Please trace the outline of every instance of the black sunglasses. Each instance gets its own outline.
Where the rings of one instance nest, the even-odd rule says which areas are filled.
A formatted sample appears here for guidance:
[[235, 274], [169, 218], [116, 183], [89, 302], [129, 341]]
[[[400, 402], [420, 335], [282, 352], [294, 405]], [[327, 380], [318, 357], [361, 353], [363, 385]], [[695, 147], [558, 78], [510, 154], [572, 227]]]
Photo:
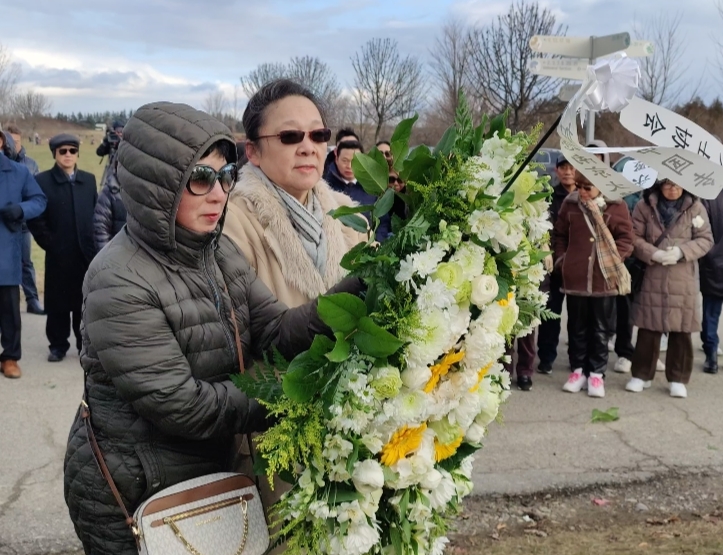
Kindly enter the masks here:
[[391, 176], [391, 174], [388, 179], [389, 184], [391, 185], [396, 184], [400, 184], [400, 185], [404, 184], [403, 180], [400, 178], [395, 176]]
[[595, 187], [588, 185], [584, 185], [580, 186], [577, 186], [577, 189], [582, 189], [586, 191], [590, 191]]
[[326, 143], [330, 140], [332, 132], [329, 128], [322, 128], [307, 132], [299, 130], [285, 130], [278, 133], [278, 134], [259, 136], [258, 139], [271, 138], [278, 137], [282, 144], [289, 145], [301, 143], [308, 132], [308, 134], [310, 139], [316, 143]]
[[65, 155], [68, 153], [74, 155], [78, 153], [78, 148], [59, 148], [57, 152], [61, 155]]
[[234, 163], [230, 163], [222, 167], [217, 173], [212, 167], [205, 165], [196, 165], [193, 169], [186, 187], [189, 193], [196, 196], [203, 196], [210, 193], [218, 180], [224, 193], [229, 193], [235, 185], [237, 177], [237, 165]]

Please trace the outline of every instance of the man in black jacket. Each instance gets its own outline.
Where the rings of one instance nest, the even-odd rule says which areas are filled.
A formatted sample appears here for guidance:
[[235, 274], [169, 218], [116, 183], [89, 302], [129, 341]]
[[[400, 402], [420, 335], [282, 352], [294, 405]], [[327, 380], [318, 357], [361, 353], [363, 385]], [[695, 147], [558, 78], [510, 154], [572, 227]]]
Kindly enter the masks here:
[[723, 195], [719, 194], [717, 198], [713, 200], [702, 199], [703, 204], [707, 210], [715, 243], [713, 247], [699, 262], [700, 286], [703, 297], [703, 316], [701, 337], [706, 357], [703, 371], [710, 374], [716, 374], [718, 370], [717, 356], [719, 344], [718, 327], [723, 305]]
[[59, 134], [50, 140], [49, 145], [56, 162], [52, 169], [38, 174], [36, 179], [48, 200], [46, 211], [38, 218], [28, 221], [28, 226], [37, 243], [45, 252], [45, 308], [47, 315], [46, 330], [50, 352], [48, 359], [51, 363], [61, 361], [70, 347], [69, 341], [71, 321], [79, 353], [81, 349], [80, 327], [82, 300], [82, 286], [85, 273], [96, 252], [93, 234], [93, 217], [97, 196], [96, 180], [93, 174], [77, 169], [80, 142], [78, 138], [69, 134]]
[[[545, 320], [540, 324], [537, 345], [540, 362], [538, 368], [538, 372], [545, 374], [551, 373], [553, 364], [557, 356], [557, 350], [561, 328], [559, 319]], [[556, 172], [559, 184], [554, 188], [549, 210], [551, 223], [554, 225], [565, 198], [575, 190], [575, 169], [564, 156], [560, 156], [556, 163]], [[547, 308], [556, 314], [561, 314], [565, 295], [561, 292], [562, 282], [559, 272], [553, 271], [543, 282], [542, 287], [547, 289], [549, 293]]]

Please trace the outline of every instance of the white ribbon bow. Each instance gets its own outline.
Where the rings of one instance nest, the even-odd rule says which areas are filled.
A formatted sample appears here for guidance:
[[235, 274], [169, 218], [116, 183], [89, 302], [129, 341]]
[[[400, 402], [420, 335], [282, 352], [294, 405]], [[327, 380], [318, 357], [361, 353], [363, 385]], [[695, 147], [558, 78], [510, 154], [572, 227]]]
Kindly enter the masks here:
[[640, 70], [637, 62], [621, 52], [612, 57], [601, 60], [587, 69], [588, 74], [582, 89], [586, 91], [583, 101], [583, 111], [590, 110], [597, 112], [608, 110], [612, 112], [619, 112], [626, 107], [638, 91], [640, 79]]

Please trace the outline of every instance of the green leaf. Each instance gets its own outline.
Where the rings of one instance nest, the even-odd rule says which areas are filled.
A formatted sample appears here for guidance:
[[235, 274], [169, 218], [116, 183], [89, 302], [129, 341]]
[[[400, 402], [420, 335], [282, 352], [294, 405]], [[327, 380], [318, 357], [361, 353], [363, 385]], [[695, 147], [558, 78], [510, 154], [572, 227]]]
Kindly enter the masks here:
[[336, 219], [338, 219], [343, 216], [362, 213], [369, 212], [374, 209], [374, 205], [362, 205], [358, 206], [342, 206], [334, 210], [329, 211], [327, 214]]
[[365, 317], [367, 313], [364, 301], [354, 295], [347, 293], [339, 293], [331, 295], [327, 295], [319, 297], [317, 310], [318, 314], [322, 321], [330, 327], [334, 333], [341, 332], [348, 334], [355, 330], [359, 324], [360, 318]]
[[529, 197], [528, 197], [527, 201], [531, 203], [548, 198], [552, 195], [552, 191], [545, 191], [538, 193], [534, 194]]
[[325, 362], [325, 355], [334, 348], [334, 341], [323, 335], [316, 335], [308, 351], [313, 359], [318, 362]]
[[352, 167], [355, 177], [367, 193], [377, 196], [384, 194], [388, 187], [389, 168], [385, 157], [377, 148], [369, 154], [357, 153], [352, 161]]
[[[412, 151], [408, 157], [404, 162], [402, 169], [399, 173], [402, 180], [408, 182], [426, 183], [431, 181], [429, 173], [436, 163], [436, 158], [426, 145], [420, 145]], [[388, 183], [388, 175], [387, 177], [387, 185]]]
[[325, 355], [331, 362], [339, 363], [348, 359], [350, 355], [350, 345], [345, 336], [347, 335], [342, 332], [336, 332], [335, 335], [336, 339], [336, 343], [333, 350]]
[[319, 363], [309, 351], [305, 351], [293, 359], [289, 366], [289, 370], [283, 377], [282, 384], [284, 393], [293, 401], [300, 403], [305, 403], [309, 402], [320, 388], [322, 375], [319, 370]]
[[345, 215], [338, 218], [345, 226], [349, 227], [358, 232], [365, 234], [369, 232], [369, 226], [368, 222], [364, 218], [357, 215], [349, 214], [350, 215]]
[[482, 119], [480, 125], [475, 129], [473, 146], [474, 150], [473, 155], [478, 155], [483, 145], [485, 138], [485, 127], [486, 129], [488, 119], [486, 113]]
[[451, 153], [454, 147], [457, 137], [457, 131], [455, 127], [451, 125], [446, 131], [435, 148], [435, 152], [446, 156]]
[[389, 534], [390, 532], [390, 538], [392, 545], [394, 549], [395, 555], [404, 555], [401, 535], [399, 529], [393, 525], [390, 529]]
[[363, 495], [358, 492], [353, 488], [340, 484], [335, 486], [331, 486], [331, 489], [329, 493], [328, 504], [333, 505], [344, 503], [352, 502], [356, 500], [363, 500]]
[[405, 544], [409, 544], [411, 542], [412, 534], [411, 524], [409, 520], [405, 519], [402, 523], [403, 539]]
[[479, 447], [466, 442], [463, 442], [453, 456], [440, 462], [439, 466], [444, 469], [451, 472], [453, 470], [458, 468], [464, 459], [472, 455], [479, 450]]
[[397, 126], [390, 140], [392, 156], [393, 156], [395, 169], [398, 173], [403, 166], [404, 160], [407, 156], [409, 152], [409, 144], [413, 127], [419, 117], [417, 113], [411, 118], [402, 120]]
[[267, 459], [263, 457], [261, 453], [260, 454], [257, 449], [254, 454], [253, 463], [253, 469], [254, 475], [259, 476], [263, 476], [267, 475], [268, 463]]
[[378, 218], [381, 218], [388, 213], [391, 209], [394, 203], [395, 195], [395, 191], [389, 187], [385, 193], [375, 204], [373, 212], [373, 215]]
[[499, 292], [495, 300], [496, 301], [507, 299], [508, 294], [510, 290], [510, 285], [508, 281], [499, 276], [495, 276], [498, 283]]
[[605, 411], [601, 411], [598, 409], [593, 409], [592, 414], [591, 423], [598, 423], [613, 422], [619, 420], [618, 407], [612, 407]]
[[503, 137], [505, 132], [506, 126], [506, 119], [507, 115], [506, 112], [497, 116], [491, 121], [490, 125], [490, 129], [487, 135], [487, 138], [493, 138], [495, 131], [498, 133], [498, 137]]
[[389, 357], [402, 347], [404, 343], [398, 339], [393, 335], [376, 324], [368, 317], [359, 318], [358, 327], [358, 331], [354, 334], [352, 338], [355, 344], [362, 353], [375, 357]]
[[349, 457], [346, 464], [346, 469], [349, 474], [353, 474], [354, 468], [359, 458], [359, 445], [355, 442], [353, 451]]
[[399, 508], [402, 519], [406, 520], [407, 511], [410, 499], [410, 490], [406, 489], [400, 501]]
[[513, 205], [515, 196], [513, 191], [508, 191], [501, 195], [496, 204], [502, 208], [508, 208]]

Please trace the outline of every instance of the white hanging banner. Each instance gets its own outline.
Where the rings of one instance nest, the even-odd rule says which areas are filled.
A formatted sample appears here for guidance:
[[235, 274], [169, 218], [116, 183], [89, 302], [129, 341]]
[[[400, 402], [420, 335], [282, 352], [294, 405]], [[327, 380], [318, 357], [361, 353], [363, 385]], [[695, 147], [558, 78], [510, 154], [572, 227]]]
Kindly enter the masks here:
[[631, 159], [624, 163], [622, 171], [623, 176], [644, 190], [652, 186], [655, 182], [657, 178], [658, 172], [635, 159]]

